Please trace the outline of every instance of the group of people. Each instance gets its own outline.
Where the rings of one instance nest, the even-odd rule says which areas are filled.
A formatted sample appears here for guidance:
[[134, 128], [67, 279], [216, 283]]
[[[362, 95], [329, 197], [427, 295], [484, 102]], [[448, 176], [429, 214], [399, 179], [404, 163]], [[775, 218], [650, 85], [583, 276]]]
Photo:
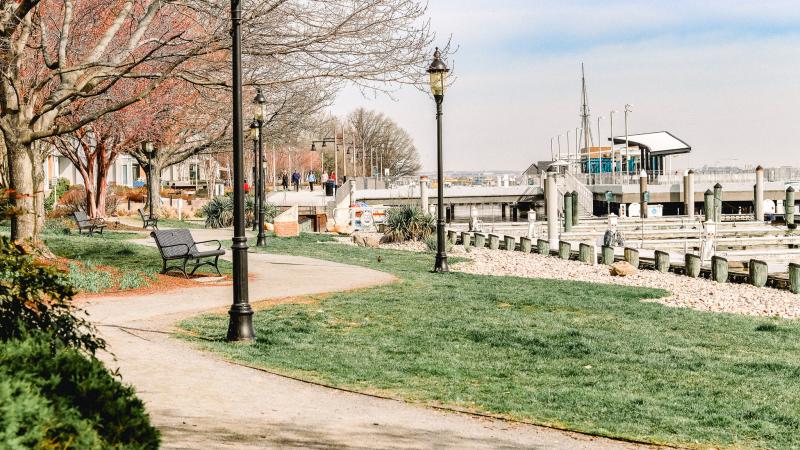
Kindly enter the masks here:
[[[295, 170], [291, 175], [291, 186], [297, 191], [299, 191], [302, 178], [301, 174]], [[311, 170], [306, 176], [305, 179], [309, 186], [311, 191], [314, 191], [314, 186], [317, 182], [316, 174]], [[281, 177], [281, 183], [284, 191], [288, 191], [289, 189], [290, 178], [287, 171], [283, 171]], [[324, 185], [327, 181], [332, 180], [335, 184], [336, 180], [336, 176], [335, 172], [330, 172], [330, 175], [323, 172], [321, 178], [320, 183]]]

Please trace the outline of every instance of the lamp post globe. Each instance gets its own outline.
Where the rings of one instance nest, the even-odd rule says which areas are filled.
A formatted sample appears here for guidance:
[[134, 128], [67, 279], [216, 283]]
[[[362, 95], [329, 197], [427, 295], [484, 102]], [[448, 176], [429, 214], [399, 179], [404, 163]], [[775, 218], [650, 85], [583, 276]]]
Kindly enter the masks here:
[[446, 88], [449, 69], [442, 59], [440, 50], [437, 46], [434, 53], [434, 57], [428, 69], [430, 87], [436, 103], [437, 139], [437, 249], [434, 272], [443, 273], [449, 272], [449, 269], [445, 247], [444, 215], [443, 194], [444, 186], [442, 144], [442, 107], [444, 95]]

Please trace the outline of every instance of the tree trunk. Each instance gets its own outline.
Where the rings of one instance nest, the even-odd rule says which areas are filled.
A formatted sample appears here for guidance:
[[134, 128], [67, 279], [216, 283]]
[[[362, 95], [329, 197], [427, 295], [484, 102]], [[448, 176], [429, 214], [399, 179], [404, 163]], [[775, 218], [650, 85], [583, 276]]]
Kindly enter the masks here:
[[22, 145], [16, 144], [11, 151], [9, 166], [9, 175], [10, 187], [13, 191], [11, 195], [11, 199], [16, 211], [11, 220], [11, 240], [16, 241], [30, 239], [38, 242], [38, 235], [36, 215], [36, 209], [34, 203], [34, 193], [33, 170], [34, 162], [32, 144]]
[[33, 178], [34, 194], [33, 200], [35, 219], [35, 233], [38, 239], [39, 233], [44, 229], [46, 216], [44, 204], [45, 198], [45, 186], [44, 161], [46, 153], [39, 148], [43, 143], [34, 144], [32, 156], [34, 161], [32, 174]]
[[145, 206], [145, 212], [149, 214], [150, 208], [149, 203], [150, 199], [153, 199], [153, 214], [157, 217], [161, 203], [160, 191], [161, 181], [161, 165], [155, 161], [151, 161], [151, 166], [146, 172], [148, 196], [146, 201], [148, 202]]

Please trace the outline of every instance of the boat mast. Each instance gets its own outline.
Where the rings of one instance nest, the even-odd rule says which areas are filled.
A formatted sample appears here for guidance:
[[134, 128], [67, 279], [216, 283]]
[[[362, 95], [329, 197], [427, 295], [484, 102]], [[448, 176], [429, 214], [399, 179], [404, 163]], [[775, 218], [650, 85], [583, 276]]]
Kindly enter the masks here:
[[591, 133], [590, 118], [588, 102], [588, 96], [585, 77], [584, 64], [581, 64], [582, 80], [582, 107], [581, 114], [584, 139], [584, 148], [587, 153], [590, 147], [590, 143], [593, 143], [593, 139]]

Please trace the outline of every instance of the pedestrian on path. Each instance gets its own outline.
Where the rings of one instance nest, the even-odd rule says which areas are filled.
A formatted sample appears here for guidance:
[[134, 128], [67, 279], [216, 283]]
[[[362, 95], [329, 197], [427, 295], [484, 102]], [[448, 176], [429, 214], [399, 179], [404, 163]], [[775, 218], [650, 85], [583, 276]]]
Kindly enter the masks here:
[[300, 185], [301, 175], [295, 170], [292, 175], [292, 183], [295, 188], [296, 192], [299, 192]]
[[284, 191], [288, 191], [289, 187], [289, 178], [287, 173], [285, 170], [282, 172], [281, 179], [281, 183]]
[[310, 171], [307, 177], [307, 183], [308, 181], [310, 187], [310, 191], [314, 192], [314, 184], [316, 181], [316, 177], [313, 171]]

